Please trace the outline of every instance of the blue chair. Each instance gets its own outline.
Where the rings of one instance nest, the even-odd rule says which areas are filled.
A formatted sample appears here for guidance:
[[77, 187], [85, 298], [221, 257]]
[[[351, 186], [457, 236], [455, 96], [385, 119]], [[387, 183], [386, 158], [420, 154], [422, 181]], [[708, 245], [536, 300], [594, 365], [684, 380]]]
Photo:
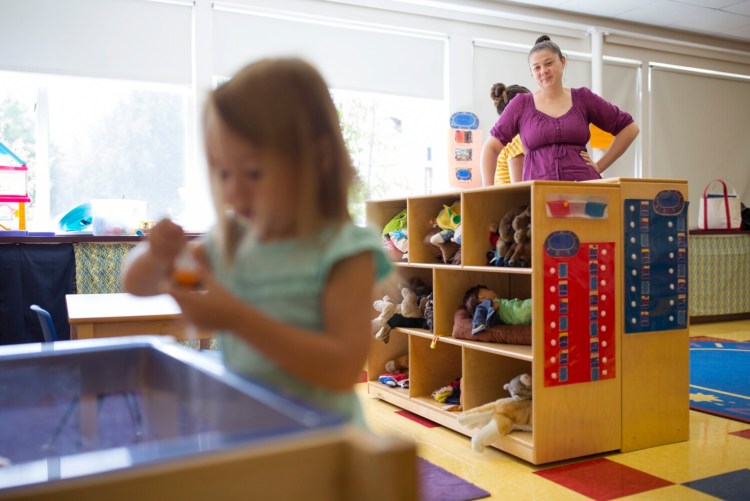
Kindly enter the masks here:
[[[125, 391], [123, 392], [115, 392], [114, 394], [122, 394], [133, 422], [135, 439], [140, 439], [143, 433], [142, 426], [142, 419], [137, 397], [134, 391]], [[29, 308], [36, 313], [40, 323], [44, 337], [45, 342], [53, 342], [57, 340], [56, 332], [52, 318], [48, 311], [33, 303]], [[77, 397], [72, 399], [58, 424], [53, 432], [52, 436], [44, 448], [52, 448], [57, 439], [67, 423], [75, 408], [79, 405], [80, 399]], [[97, 416], [104, 399], [113, 394], [105, 393], [97, 394]]]
[[56, 334], [55, 327], [50, 313], [46, 310], [35, 304], [33, 304], [29, 308], [36, 313], [40, 323], [45, 342], [53, 342], [58, 340]]

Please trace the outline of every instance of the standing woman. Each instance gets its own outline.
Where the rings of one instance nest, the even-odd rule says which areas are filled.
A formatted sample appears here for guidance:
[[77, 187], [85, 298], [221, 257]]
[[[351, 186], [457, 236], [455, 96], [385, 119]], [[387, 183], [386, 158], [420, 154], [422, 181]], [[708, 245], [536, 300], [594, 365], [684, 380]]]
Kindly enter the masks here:
[[[568, 88], [563, 86], [563, 75], [567, 60], [557, 44], [545, 35], [538, 38], [529, 55], [530, 68], [539, 87], [534, 92], [517, 96], [506, 108], [492, 129], [482, 149], [480, 166], [483, 173], [494, 165], [503, 147], [519, 132], [525, 149], [523, 180], [535, 180], [544, 179], [578, 181], [600, 179], [603, 172], [622, 155], [637, 137], [639, 130], [630, 114], [623, 111], [586, 88]], [[615, 136], [611, 145], [602, 158], [595, 162], [588, 155], [586, 146], [590, 138], [589, 126], [590, 122]]]
[[[524, 154], [524, 149], [519, 135], [515, 135], [511, 141], [503, 148], [499, 155], [494, 169], [491, 163], [487, 163], [488, 171], [482, 170], [482, 186], [505, 184], [521, 181], [522, 177]], [[524, 86], [516, 85], [505, 86], [501, 83], [495, 83], [491, 89], [490, 96], [496, 108], [498, 115], [501, 115], [508, 104], [518, 93], [527, 93], [531, 91]]]

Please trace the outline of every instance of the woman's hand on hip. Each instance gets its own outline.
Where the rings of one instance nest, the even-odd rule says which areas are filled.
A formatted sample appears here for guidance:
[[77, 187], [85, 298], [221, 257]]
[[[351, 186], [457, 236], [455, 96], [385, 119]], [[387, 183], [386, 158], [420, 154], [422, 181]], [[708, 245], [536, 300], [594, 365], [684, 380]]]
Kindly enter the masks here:
[[587, 150], [581, 150], [580, 155], [588, 165], [594, 169], [597, 173], [601, 173], [600, 169], [597, 163], [592, 160]]

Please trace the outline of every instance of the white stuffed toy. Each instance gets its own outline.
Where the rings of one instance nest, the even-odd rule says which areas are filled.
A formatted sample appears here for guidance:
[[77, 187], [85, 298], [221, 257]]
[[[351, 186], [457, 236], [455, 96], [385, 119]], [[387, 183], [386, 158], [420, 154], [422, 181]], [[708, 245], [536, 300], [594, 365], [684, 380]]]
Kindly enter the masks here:
[[462, 425], [472, 429], [479, 428], [472, 438], [472, 448], [477, 452], [483, 452], [486, 447], [494, 442], [503, 435], [508, 435], [512, 430], [531, 431], [532, 421], [531, 378], [527, 373], [514, 378], [503, 387], [510, 392], [512, 396], [500, 399], [466, 411], [458, 416], [458, 422]]
[[373, 336], [376, 340], [380, 340], [386, 342], [388, 341], [391, 328], [388, 324], [388, 320], [390, 320], [397, 311], [397, 306], [389, 296], [384, 296], [382, 300], [377, 300], [373, 303], [373, 307], [381, 314], [379, 316], [372, 320], [371, 325]]
[[407, 287], [402, 287], [401, 292], [403, 299], [400, 305], [396, 306], [396, 314], [400, 314], [409, 318], [418, 318], [422, 316], [422, 313], [419, 307], [419, 299], [414, 291]]

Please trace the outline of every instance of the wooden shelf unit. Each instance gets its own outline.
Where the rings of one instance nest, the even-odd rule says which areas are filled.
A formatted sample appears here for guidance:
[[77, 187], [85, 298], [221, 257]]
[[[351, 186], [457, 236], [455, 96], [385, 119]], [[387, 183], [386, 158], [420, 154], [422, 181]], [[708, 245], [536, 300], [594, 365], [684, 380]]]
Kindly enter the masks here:
[[[433, 287], [434, 333], [421, 329], [392, 329], [389, 342], [374, 341], [368, 361], [368, 393], [470, 437], [474, 432], [457, 423], [458, 412], [448, 411], [430, 396], [433, 391], [463, 377], [463, 402], [465, 410], [509, 395], [502, 388], [513, 376], [526, 372], [533, 376], [533, 432], [514, 432], [497, 440], [493, 446], [536, 465], [615, 450], [629, 450], [687, 440], [688, 397], [687, 374], [687, 329], [624, 336], [622, 299], [623, 275], [623, 199], [651, 197], [665, 188], [680, 191], [687, 199], [687, 183], [683, 181], [620, 179], [585, 183], [540, 181], [391, 200], [366, 202], [366, 221], [379, 228], [398, 212], [406, 208], [409, 233], [409, 262], [396, 265], [405, 278], [417, 276]], [[544, 242], [551, 233], [573, 231], [582, 244], [608, 243], [614, 250], [613, 291], [614, 332], [610, 335], [614, 346], [614, 374], [597, 380], [555, 385], [545, 381], [545, 309]], [[506, 298], [533, 298], [532, 346], [477, 342], [452, 338], [453, 317], [468, 287], [482, 283]], [[523, 203], [532, 205], [532, 266], [528, 268], [507, 268], [486, 266], [489, 224]], [[461, 266], [436, 263], [434, 252], [422, 242], [440, 209], [460, 199], [463, 234]], [[551, 217], [547, 211], [547, 201], [560, 198], [594, 200], [607, 204], [604, 217]], [[409, 353], [410, 388], [392, 389], [377, 380], [388, 360]], [[434, 334], [440, 336], [435, 348], [431, 348]]]

